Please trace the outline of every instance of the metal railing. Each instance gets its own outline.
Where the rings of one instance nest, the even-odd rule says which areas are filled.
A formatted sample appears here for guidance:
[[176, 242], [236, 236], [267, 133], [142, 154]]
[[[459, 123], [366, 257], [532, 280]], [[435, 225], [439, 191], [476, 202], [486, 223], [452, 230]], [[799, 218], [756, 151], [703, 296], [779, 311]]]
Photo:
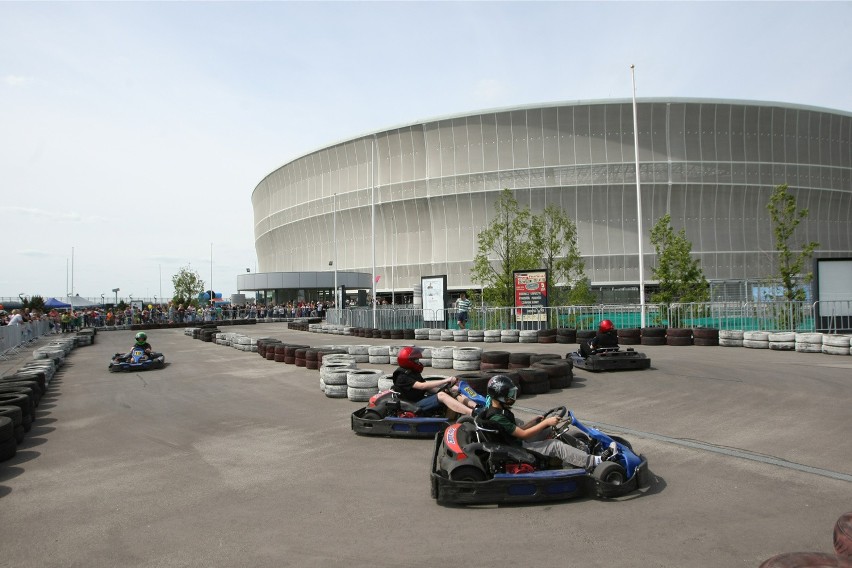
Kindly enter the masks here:
[[[645, 304], [645, 327], [715, 328], [725, 330], [823, 332], [836, 333], [852, 329], [852, 300], [813, 302], [713, 302], [664, 305]], [[466, 329], [542, 329], [563, 327], [584, 330], [596, 329], [602, 319], [610, 319], [618, 329], [641, 327], [641, 306], [637, 304], [619, 305], [565, 306], [530, 309], [491, 307], [472, 308], [468, 314]], [[425, 310], [413, 308], [380, 307], [375, 309], [375, 326], [372, 307], [327, 310], [327, 323], [349, 326], [384, 329], [444, 327], [451, 329], [458, 329], [458, 310], [454, 308], [439, 310]]]

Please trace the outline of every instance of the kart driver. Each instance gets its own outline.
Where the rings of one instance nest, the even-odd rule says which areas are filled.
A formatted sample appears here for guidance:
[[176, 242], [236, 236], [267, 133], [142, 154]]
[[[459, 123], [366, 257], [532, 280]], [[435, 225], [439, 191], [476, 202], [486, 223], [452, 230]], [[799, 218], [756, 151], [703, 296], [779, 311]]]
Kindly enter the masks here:
[[[401, 348], [398, 357], [399, 367], [393, 372], [393, 390], [399, 393], [401, 399], [415, 404], [421, 411], [428, 412], [432, 411], [443, 405], [461, 415], [471, 415], [476, 406], [474, 402], [458, 394], [458, 390], [454, 386], [457, 380], [454, 376], [443, 380], [434, 380], [426, 381], [421, 375], [424, 365], [418, 360], [424, 355], [420, 348], [409, 346]], [[451, 385], [453, 394], [441, 390], [447, 385]]]
[[580, 354], [585, 358], [594, 353], [600, 348], [618, 348], [618, 342], [617, 333], [611, 320], [605, 319], [600, 322], [598, 332], [595, 337], [580, 345]]
[[120, 357], [116, 357], [116, 360], [125, 359], [129, 359], [134, 349], [142, 349], [150, 359], [158, 355], [152, 351], [152, 347], [147, 341], [147, 333], [139, 331], [135, 336], [135, 344], [128, 353]]
[[603, 461], [611, 460], [619, 452], [614, 441], [600, 456], [591, 455], [557, 439], [533, 440], [539, 434], [547, 428], [558, 425], [559, 418], [554, 416], [546, 418], [540, 416], [521, 426], [517, 425], [514, 415], [510, 410], [515, 401], [517, 389], [510, 378], [504, 375], [496, 375], [489, 380], [487, 387], [487, 399], [488, 408], [480, 415], [483, 420], [490, 420], [492, 426], [500, 432], [496, 435], [500, 442], [512, 446], [525, 448], [549, 456], [560, 458], [565, 468], [579, 467], [590, 471]]

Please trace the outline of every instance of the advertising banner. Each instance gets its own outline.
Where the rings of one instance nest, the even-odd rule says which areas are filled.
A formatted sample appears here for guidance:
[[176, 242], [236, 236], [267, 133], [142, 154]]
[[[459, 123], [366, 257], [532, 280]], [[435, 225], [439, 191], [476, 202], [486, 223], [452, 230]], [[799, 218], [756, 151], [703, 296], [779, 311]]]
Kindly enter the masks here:
[[538, 322], [547, 321], [547, 312], [541, 308], [547, 307], [547, 270], [538, 270], [534, 271], [514, 271], [515, 306], [516, 322], [527, 322], [534, 321]]
[[423, 318], [425, 322], [445, 322], [445, 314], [447, 282], [447, 275], [437, 276], [421, 277]]

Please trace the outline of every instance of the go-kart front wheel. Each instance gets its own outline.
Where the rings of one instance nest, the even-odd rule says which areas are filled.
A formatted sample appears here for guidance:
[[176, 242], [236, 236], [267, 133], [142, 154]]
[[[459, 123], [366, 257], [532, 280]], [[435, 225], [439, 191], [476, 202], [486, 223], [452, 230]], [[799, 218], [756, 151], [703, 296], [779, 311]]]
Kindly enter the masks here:
[[627, 476], [626, 471], [619, 463], [607, 461], [596, 466], [592, 473], [592, 476], [599, 481], [612, 485], [621, 485], [627, 482]]
[[450, 472], [450, 477], [453, 481], [470, 482], [480, 482], [485, 481], [486, 477], [485, 473], [478, 467], [471, 465], [464, 465], [457, 467]]

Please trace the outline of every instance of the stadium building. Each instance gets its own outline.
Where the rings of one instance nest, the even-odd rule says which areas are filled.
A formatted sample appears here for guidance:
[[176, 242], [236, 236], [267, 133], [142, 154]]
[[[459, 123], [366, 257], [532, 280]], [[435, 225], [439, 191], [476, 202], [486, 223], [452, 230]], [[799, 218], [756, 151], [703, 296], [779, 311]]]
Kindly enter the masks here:
[[[630, 291], [637, 300], [639, 275], [633, 116], [630, 99], [560, 103], [493, 110], [433, 119], [374, 132], [322, 148], [286, 163], [262, 179], [252, 194], [259, 273], [238, 275], [239, 290], [276, 291], [278, 301], [302, 293], [308, 300], [331, 293], [333, 264], [349, 288], [371, 288], [375, 258], [376, 294], [410, 294], [419, 287], [421, 276], [447, 275], [449, 290], [479, 289], [469, 277], [480, 231], [491, 223], [496, 200], [504, 188], [512, 189], [520, 204], [537, 213], [550, 203], [564, 208], [576, 224], [587, 273], [596, 289]], [[717, 299], [743, 299], [775, 273], [777, 257], [766, 204], [775, 186], [787, 183], [799, 206], [811, 212], [796, 234], [795, 243], [818, 241], [817, 257], [851, 257], [852, 248], [852, 113], [781, 103], [731, 100], [675, 99], [640, 99], [637, 103], [645, 279], [650, 285], [655, 258], [649, 231], [658, 218], [669, 212], [674, 229], [684, 228]], [[295, 283], [303, 275], [318, 288], [281, 286], [285, 279]]]

